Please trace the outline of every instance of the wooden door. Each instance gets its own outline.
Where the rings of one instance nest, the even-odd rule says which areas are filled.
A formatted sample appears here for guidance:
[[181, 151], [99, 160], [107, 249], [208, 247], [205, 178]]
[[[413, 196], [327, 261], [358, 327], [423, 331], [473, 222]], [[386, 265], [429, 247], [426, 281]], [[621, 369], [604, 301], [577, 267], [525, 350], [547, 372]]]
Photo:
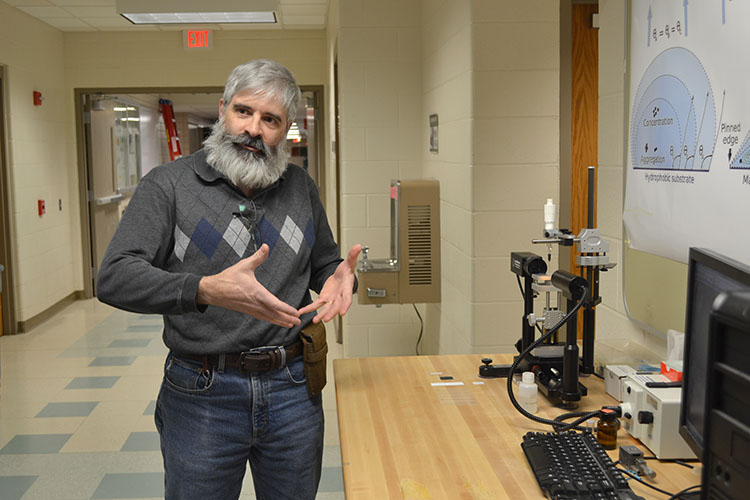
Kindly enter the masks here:
[[[594, 14], [598, 13], [598, 4], [573, 4], [572, 21], [572, 95], [571, 128], [571, 231], [577, 235], [583, 227], [588, 227], [588, 166], [597, 166], [598, 162], [598, 30], [593, 27]], [[570, 271], [580, 275], [580, 268], [576, 264], [576, 252], [570, 252]], [[578, 316], [579, 338], [582, 331], [582, 309]], [[596, 227], [596, 188], [594, 194], [594, 227]]]

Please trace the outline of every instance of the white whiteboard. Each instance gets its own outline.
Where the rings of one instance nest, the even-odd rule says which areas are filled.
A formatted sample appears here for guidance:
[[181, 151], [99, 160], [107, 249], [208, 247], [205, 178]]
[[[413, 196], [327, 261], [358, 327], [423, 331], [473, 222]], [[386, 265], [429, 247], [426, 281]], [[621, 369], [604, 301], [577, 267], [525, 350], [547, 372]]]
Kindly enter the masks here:
[[626, 192], [623, 218], [632, 248], [686, 263], [690, 246], [706, 247], [750, 265], [750, 80], [749, 76], [750, 34], [746, 24], [750, 18], [750, 2], [738, 0], [633, 0], [631, 4], [629, 107]]

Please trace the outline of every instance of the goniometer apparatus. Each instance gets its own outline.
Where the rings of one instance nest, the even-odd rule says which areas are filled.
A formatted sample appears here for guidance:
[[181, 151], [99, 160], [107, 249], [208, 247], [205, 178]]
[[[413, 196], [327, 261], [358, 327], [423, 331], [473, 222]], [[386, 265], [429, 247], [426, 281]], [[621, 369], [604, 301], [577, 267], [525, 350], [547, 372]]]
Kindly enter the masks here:
[[[581, 277], [561, 270], [551, 276], [547, 274], [547, 264], [542, 257], [530, 252], [511, 252], [511, 271], [518, 276], [519, 286], [524, 297], [524, 313], [522, 319], [522, 335], [516, 345], [519, 355], [513, 365], [520, 371], [533, 371], [540, 390], [553, 404], [568, 408], [576, 406], [576, 402], [588, 393], [586, 387], [578, 381], [579, 374], [591, 374], [594, 370], [594, 352], [595, 306], [602, 301], [599, 295], [599, 273], [614, 267], [607, 254], [609, 247], [608, 243], [602, 240], [599, 230], [593, 227], [593, 195], [595, 167], [588, 167], [588, 227], [581, 230], [577, 237], [568, 230], [555, 228], [555, 208], [550, 199], [544, 207], [544, 239], [534, 239], [533, 243], [547, 245], [547, 257], [551, 260], [552, 245], [577, 246], [577, 263], [581, 268]], [[479, 372], [480, 376], [490, 377], [508, 376], [509, 368], [503, 365], [491, 365], [492, 359], [485, 358]], [[574, 305], [583, 309], [583, 339], [579, 357], [576, 316], [569, 313]], [[534, 314], [534, 300], [541, 294], [545, 294], [545, 305], [541, 316]], [[558, 341], [557, 332], [564, 318], [566, 325], [565, 341]], [[539, 330], [541, 336], [539, 340], [535, 340], [535, 329]], [[563, 314], [563, 295], [568, 300]], [[579, 291], [585, 288], [587, 292], [583, 294]]]
[[606, 271], [614, 267], [616, 263], [611, 263], [608, 254], [610, 244], [602, 239], [599, 229], [594, 227], [594, 208], [595, 166], [588, 166], [588, 210], [587, 219], [588, 227], [583, 228], [576, 237], [568, 230], [554, 228], [554, 210], [549, 215], [547, 206], [545, 206], [545, 220], [544, 239], [533, 239], [531, 243], [540, 244], [545, 244], [549, 247], [553, 244], [565, 246], [572, 246], [576, 244], [577, 250], [576, 263], [581, 269], [581, 275], [588, 283], [589, 294], [583, 306], [583, 333], [582, 356], [580, 369], [582, 374], [592, 374], [594, 370], [595, 308], [601, 301], [599, 294], [599, 279], [601, 271]]

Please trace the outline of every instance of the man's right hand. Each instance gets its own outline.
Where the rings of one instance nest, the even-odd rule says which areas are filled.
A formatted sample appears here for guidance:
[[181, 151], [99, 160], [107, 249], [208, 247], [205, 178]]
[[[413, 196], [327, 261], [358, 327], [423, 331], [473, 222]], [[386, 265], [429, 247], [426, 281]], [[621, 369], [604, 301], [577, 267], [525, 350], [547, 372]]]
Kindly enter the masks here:
[[277, 298], [258, 282], [255, 276], [255, 270], [261, 263], [265, 261], [269, 253], [269, 248], [267, 244], [263, 244], [259, 250], [249, 257], [215, 275], [203, 277], [200, 281], [196, 298], [197, 303], [217, 306], [247, 314], [259, 319], [271, 322], [287, 328], [300, 324], [299, 313], [295, 308]]

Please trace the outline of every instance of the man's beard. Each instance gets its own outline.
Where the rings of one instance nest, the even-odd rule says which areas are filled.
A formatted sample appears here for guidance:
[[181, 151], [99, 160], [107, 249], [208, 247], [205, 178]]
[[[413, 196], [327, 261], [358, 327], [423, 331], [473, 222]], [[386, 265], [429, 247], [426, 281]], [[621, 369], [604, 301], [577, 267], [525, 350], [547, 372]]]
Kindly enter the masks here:
[[[211, 135], [204, 143], [207, 153], [207, 160], [209, 164], [238, 187], [250, 189], [262, 189], [272, 184], [278, 180], [286, 169], [289, 153], [285, 139], [278, 146], [269, 146], [265, 144], [261, 137], [252, 137], [247, 134], [231, 135], [226, 129], [223, 116], [213, 126]], [[250, 151], [242, 146], [250, 146], [256, 148], [258, 152]]]

